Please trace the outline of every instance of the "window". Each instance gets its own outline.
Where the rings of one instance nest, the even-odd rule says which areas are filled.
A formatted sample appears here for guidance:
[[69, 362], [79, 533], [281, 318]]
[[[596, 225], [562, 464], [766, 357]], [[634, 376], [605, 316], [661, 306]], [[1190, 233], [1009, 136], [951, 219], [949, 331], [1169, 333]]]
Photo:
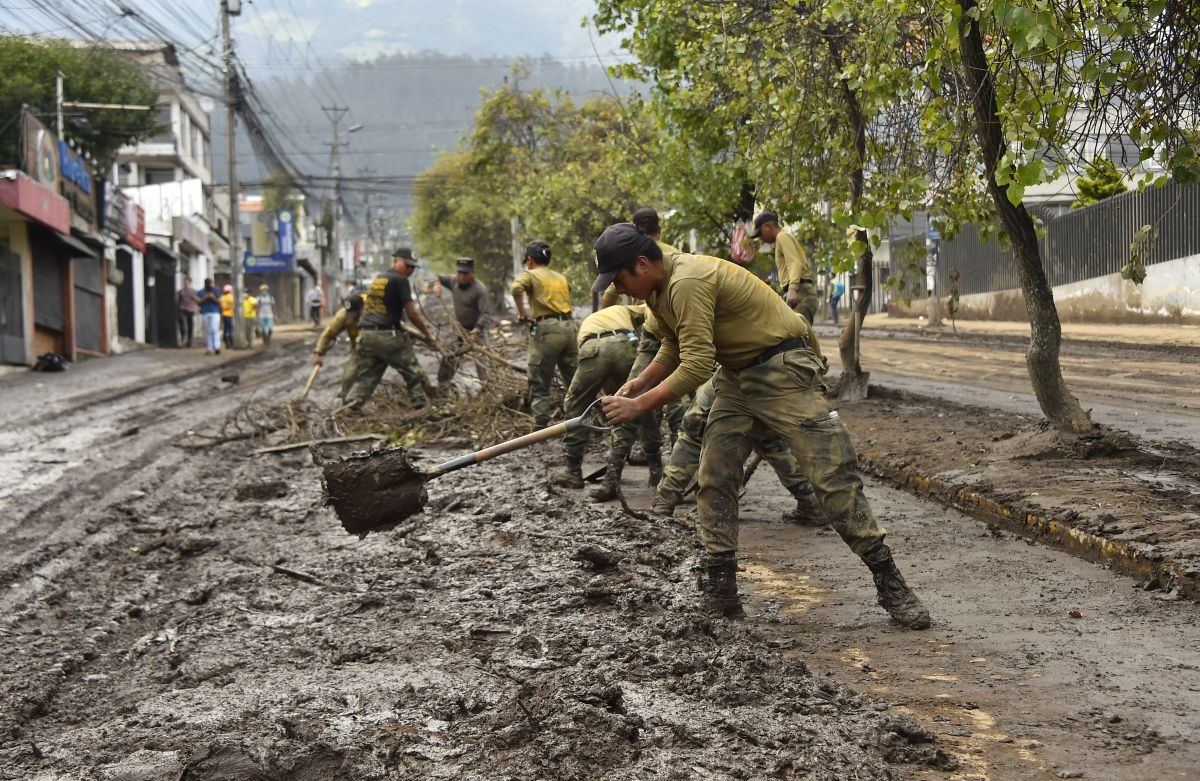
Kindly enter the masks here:
[[191, 140], [189, 152], [193, 160], [202, 161], [204, 154], [202, 143], [202, 138], [198, 127], [194, 123], [191, 127]]
[[143, 168], [143, 184], [149, 185], [175, 182], [175, 173], [173, 169], [165, 169]]
[[157, 108], [157, 119], [158, 129], [155, 135], [148, 140], [157, 143], [170, 143], [174, 141], [174, 135], [172, 115], [172, 106], [169, 104], [159, 104]]

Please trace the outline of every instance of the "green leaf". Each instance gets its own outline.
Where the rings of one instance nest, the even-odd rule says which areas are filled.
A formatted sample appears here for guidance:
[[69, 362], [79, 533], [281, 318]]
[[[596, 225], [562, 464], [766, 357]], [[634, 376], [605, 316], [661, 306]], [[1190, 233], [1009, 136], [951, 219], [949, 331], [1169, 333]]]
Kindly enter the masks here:
[[1019, 206], [1022, 202], [1025, 189], [1025, 186], [1017, 182], [1013, 182], [1008, 184], [1006, 192], [1006, 196], [1010, 203], [1015, 206]]

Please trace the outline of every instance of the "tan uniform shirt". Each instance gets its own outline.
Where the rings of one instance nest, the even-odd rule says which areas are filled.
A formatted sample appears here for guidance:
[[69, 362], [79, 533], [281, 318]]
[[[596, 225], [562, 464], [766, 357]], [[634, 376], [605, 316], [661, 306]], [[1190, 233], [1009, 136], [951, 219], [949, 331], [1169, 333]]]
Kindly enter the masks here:
[[664, 258], [664, 285], [646, 301], [655, 317], [661, 347], [654, 360], [673, 372], [664, 380], [675, 395], [681, 396], [697, 388], [711, 378], [717, 364], [732, 370], [742, 369], [752, 362], [765, 350], [791, 339], [804, 338], [815, 354], [821, 355], [816, 337], [805, 318], [791, 310], [781, 298], [756, 276], [737, 265], [718, 258], [680, 253]]
[[604, 308], [586, 317], [580, 326], [578, 340], [581, 345], [585, 338], [606, 332], [622, 330], [632, 332], [646, 320], [647, 308], [645, 304], [636, 305], [617, 305]]
[[510, 291], [514, 296], [525, 295], [529, 299], [531, 314], [535, 319], [543, 316], [561, 314], [570, 315], [572, 311], [569, 284], [566, 277], [544, 266], [536, 266], [532, 269], [524, 271], [513, 282]]
[[359, 317], [350, 317], [349, 310], [341, 308], [320, 335], [314, 351], [320, 355], [324, 355], [332, 345], [334, 341], [343, 331], [347, 333], [353, 346], [359, 335]]
[[775, 241], [775, 258], [780, 288], [785, 292], [791, 284], [803, 281], [815, 281], [811, 266], [803, 249], [795, 237], [785, 231], [779, 231]]

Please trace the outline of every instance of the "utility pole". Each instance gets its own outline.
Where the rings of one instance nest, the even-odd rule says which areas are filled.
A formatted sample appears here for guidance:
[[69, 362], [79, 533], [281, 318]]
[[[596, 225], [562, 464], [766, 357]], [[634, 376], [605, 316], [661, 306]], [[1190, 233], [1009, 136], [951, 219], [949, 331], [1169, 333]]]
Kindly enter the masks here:
[[224, 49], [223, 58], [226, 96], [227, 157], [230, 223], [229, 240], [234, 310], [233, 314], [234, 326], [233, 340], [235, 348], [243, 347], [244, 318], [242, 308], [242, 261], [240, 249], [240, 200], [238, 190], [236, 166], [236, 112], [237, 100], [236, 78], [233, 66], [233, 47], [230, 17], [240, 15], [242, 0], [221, 0], [221, 24]]
[[[342, 145], [338, 128], [341, 119], [349, 111], [348, 107], [335, 105], [331, 106], [321, 106], [331, 121], [332, 134], [331, 147], [334, 187], [334, 199], [331, 232], [331, 265], [335, 271], [335, 279], [340, 281], [342, 268], [340, 252], [340, 241], [341, 197], [340, 178], [341, 174], [340, 163], [340, 149]], [[326, 294], [328, 302], [329, 291], [327, 289]]]

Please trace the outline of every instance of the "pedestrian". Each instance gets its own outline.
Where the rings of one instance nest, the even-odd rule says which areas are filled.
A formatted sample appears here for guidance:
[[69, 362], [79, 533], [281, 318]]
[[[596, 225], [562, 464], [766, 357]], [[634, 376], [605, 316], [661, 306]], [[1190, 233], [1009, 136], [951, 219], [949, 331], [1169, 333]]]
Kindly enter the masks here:
[[831, 294], [831, 312], [833, 321], [835, 325], [839, 323], [839, 307], [841, 298], [844, 294], [845, 286], [843, 281], [839, 278], [834, 283]]
[[203, 322], [205, 333], [206, 354], [220, 354], [222, 342], [221, 335], [221, 297], [211, 279], [206, 278], [202, 289], [199, 294], [200, 301], [199, 309]]
[[784, 438], [813, 487], [830, 523], [872, 572], [879, 601], [896, 622], [913, 629], [929, 626], [929, 613], [903, 579], [863, 490], [851, 439], [830, 404], [821, 378], [826, 368], [811, 323], [797, 315], [752, 273], [720, 259], [681, 253], [665, 258], [656, 243], [629, 222], [607, 227], [595, 244], [598, 277], [593, 290], [601, 291], [614, 281], [619, 291], [646, 302], [659, 327], [662, 347], [653, 362], [634, 380], [602, 401], [606, 419], [616, 423], [632, 420], [699, 387], [711, 377], [715, 395], [704, 435], [699, 471], [698, 526], [706, 554], [700, 584], [706, 606], [727, 615], [742, 615], [736, 581], [739, 492], [743, 481], [743, 466], [756, 438], [769, 434]]
[[247, 349], [253, 349], [254, 334], [258, 329], [258, 300], [252, 295], [250, 289], [243, 290], [243, 321], [244, 335]]
[[258, 308], [258, 316], [259, 330], [262, 336], [264, 348], [268, 348], [274, 329], [274, 314], [275, 300], [271, 294], [268, 284], [264, 283], [259, 285]]
[[781, 229], [776, 215], [770, 212], [763, 212], [756, 217], [751, 237], [760, 237], [765, 243], [773, 243], [775, 247], [775, 258], [779, 288], [788, 306], [803, 315], [812, 325], [819, 305], [812, 266], [798, 240], [791, 234]]
[[178, 327], [180, 344], [189, 348], [193, 346], [194, 330], [194, 320], [199, 308], [200, 300], [192, 285], [191, 277], [185, 277], [181, 288], [177, 294]]
[[414, 301], [409, 279], [419, 265], [409, 248], [401, 247], [394, 251], [392, 268], [375, 277], [364, 296], [364, 307], [360, 322], [355, 375], [345, 399], [357, 409], [372, 396], [389, 365], [399, 372], [405, 381], [411, 405], [415, 410], [426, 406], [428, 378], [418, 364], [410, 336], [403, 326], [406, 315], [430, 343], [434, 340]]
[[[521, 322], [529, 324], [528, 365], [528, 391], [530, 408], [539, 429], [550, 425], [550, 393], [555, 367], [559, 370], [564, 387], [570, 387], [578, 359], [577, 324], [573, 318], [569, 284], [566, 277], [550, 269], [551, 248], [545, 241], [537, 240], [528, 245], [525, 251], [525, 270], [514, 281], [510, 289]], [[525, 306], [526, 295], [529, 299], [529, 311]]]
[[223, 292], [220, 298], [220, 310], [223, 341], [226, 347], [233, 348], [234, 333], [233, 329], [234, 323], [234, 297], [232, 285], [226, 284], [223, 288]]
[[[703, 435], [715, 396], [712, 379], [697, 388], [694, 398], [683, 418], [679, 435], [673, 446], [661, 480], [657, 483], [654, 500], [648, 512], [654, 516], [666, 519], [673, 518], [675, 509], [699, 467], [702, 450]], [[786, 441], [776, 436], [764, 436], [756, 441], [754, 451], [771, 465], [784, 487], [797, 501], [795, 509], [783, 514], [782, 520], [807, 526], [821, 526], [828, 522], [808, 480], [804, 477], [798, 462]]]
[[[582, 320], [578, 332], [578, 363], [564, 400], [564, 416], [571, 418], [581, 415], [599, 395], [613, 393], [627, 382], [637, 354], [637, 337], [634, 330], [646, 320], [646, 305], [630, 305], [616, 305], [601, 309]], [[564, 439], [565, 470], [556, 482], [571, 488], [583, 488], [582, 464], [590, 429], [580, 428], [567, 433]], [[615, 426], [610, 434], [610, 452], [605, 483], [612, 483], [614, 496], [619, 489], [620, 478], [636, 432], [635, 425]], [[602, 502], [615, 497], [593, 493], [593, 497]], [[654, 419], [652, 413], [643, 417]]]
[[[492, 319], [492, 308], [490, 296], [486, 287], [476, 279], [475, 260], [464, 257], [456, 260], [456, 276], [438, 275], [438, 280], [444, 289], [450, 290], [456, 322], [461, 329], [449, 350], [449, 354], [443, 353], [437, 375], [439, 384], [446, 383], [453, 379], [461, 362], [461, 354], [467, 347], [467, 342], [488, 343], [487, 328]], [[487, 378], [477, 361], [476, 370], [480, 381]]]
[[309, 312], [309, 319], [312, 321], [314, 330], [318, 329], [320, 325], [321, 316], [325, 301], [324, 292], [321, 286], [318, 284], [311, 289], [306, 296]]
[[322, 365], [325, 355], [341, 333], [346, 332], [350, 344], [348, 358], [343, 373], [343, 380], [338, 397], [344, 404], [358, 371], [358, 359], [357, 342], [360, 332], [359, 325], [364, 305], [363, 295], [353, 291], [347, 297], [343, 306], [324, 329], [315, 346], [314, 365]]

